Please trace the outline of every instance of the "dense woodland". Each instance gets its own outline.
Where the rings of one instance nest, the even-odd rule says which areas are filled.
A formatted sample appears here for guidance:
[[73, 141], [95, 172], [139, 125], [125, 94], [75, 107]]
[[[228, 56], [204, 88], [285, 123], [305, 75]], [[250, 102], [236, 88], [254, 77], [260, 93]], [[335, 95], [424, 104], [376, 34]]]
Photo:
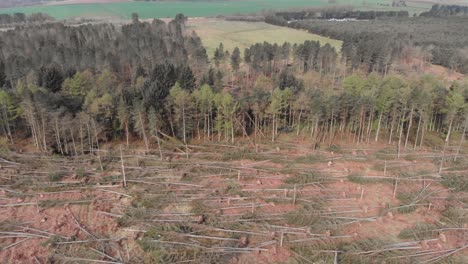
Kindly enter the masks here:
[[[392, 63], [398, 59], [407, 56], [407, 47], [417, 47], [420, 59], [464, 73], [468, 72], [468, 56], [466, 50], [468, 45], [467, 32], [468, 17], [455, 15], [439, 17], [448, 10], [459, 10], [455, 14], [461, 14], [465, 8], [461, 6], [440, 6], [436, 5], [428, 12], [419, 17], [409, 18], [407, 13], [401, 12], [380, 12], [368, 11], [350, 11], [346, 9], [325, 9], [321, 12], [316, 10], [312, 11], [300, 11], [276, 13], [265, 17], [265, 22], [278, 25], [307, 30], [312, 33], [331, 37], [337, 39], [343, 40], [343, 52], [347, 64], [354, 69], [364, 67], [370, 72], [377, 71], [383, 73], [387, 72]], [[331, 18], [357, 18], [359, 21], [339, 21], [327, 20]]]
[[434, 17], [447, 16], [463, 16], [468, 15], [468, 6], [450, 5], [439, 5], [437, 4], [432, 6], [431, 10], [421, 13], [420, 16], [430, 16]]
[[322, 19], [336, 19], [353, 18], [363, 20], [380, 18], [391, 17], [409, 17], [408, 11], [381, 11], [369, 10], [371, 11], [354, 10], [350, 7], [342, 6], [344, 7], [338, 6], [339, 7], [310, 9], [299, 11], [292, 11], [276, 12], [274, 16], [280, 17], [288, 21], [294, 20], [315, 19], [313, 18]]
[[[169, 24], [159, 20], [148, 23], [139, 22], [136, 15], [132, 24], [120, 27], [106, 24], [71, 27], [56, 23], [18, 28], [1, 33], [0, 66], [0, 85], [1, 129], [3, 136], [13, 143], [29, 137], [39, 151], [73, 155], [95, 151], [104, 142], [121, 139], [127, 144], [139, 138], [147, 150], [161, 146], [162, 141], [177, 138], [186, 144], [192, 140], [235, 142], [237, 136], [253, 140], [275, 140], [280, 133], [293, 133], [309, 140], [314, 148], [333, 144], [335, 138], [352, 135], [350, 140], [356, 143], [383, 140], [389, 143], [398, 143], [399, 148], [415, 148], [435, 142], [426, 135], [435, 133], [448, 142], [454, 132], [461, 133], [466, 130], [468, 113], [468, 85], [461, 83], [445, 84], [430, 76], [402, 77], [378, 68], [371, 69], [372, 74], [351, 74], [352, 66], [342, 68], [337, 51], [330, 46], [311, 41], [298, 45], [259, 43], [241, 52], [238, 48], [227, 52], [220, 43], [213, 58], [208, 58], [197, 34], [185, 30], [185, 16], [179, 15]], [[342, 60], [349, 60], [345, 44]]]
[[15, 13], [13, 14], [0, 14], [0, 25], [3, 26], [13, 26], [17, 24], [34, 23], [39, 23], [50, 22], [54, 20], [55, 19], [46, 14], [42, 13], [35, 13], [28, 15], [26, 15], [22, 13]]
[[[425, 75], [423, 70], [441, 69], [427, 64], [419, 69], [404, 60], [430, 60], [419, 46], [402, 35], [389, 42], [386, 36], [370, 32], [363, 41], [345, 41], [341, 51], [313, 40], [300, 43], [261, 43], [227, 50], [221, 42], [209, 57], [197, 34], [186, 29], [186, 16], [177, 15], [173, 21], [141, 22], [135, 13], [130, 24], [99, 24], [25, 23], [0, 33], [0, 209], [0, 259], [9, 263], [288, 263], [467, 263], [467, 177], [468, 79], [445, 80], [461, 74]], [[363, 34], [348, 34], [359, 40]]]

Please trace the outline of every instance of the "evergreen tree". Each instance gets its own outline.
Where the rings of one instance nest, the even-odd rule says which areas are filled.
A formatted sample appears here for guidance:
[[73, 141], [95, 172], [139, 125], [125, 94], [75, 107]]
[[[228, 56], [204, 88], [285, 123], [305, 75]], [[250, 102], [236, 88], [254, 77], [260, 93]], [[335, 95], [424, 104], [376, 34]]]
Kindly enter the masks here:
[[56, 93], [57, 92], [62, 88], [62, 84], [64, 80], [63, 72], [61, 70], [58, 65], [47, 65], [49, 66], [45, 66], [41, 67], [39, 71], [38, 70], [37, 84], [39, 87], [43, 87], [48, 89], [52, 92]]
[[129, 108], [131, 108], [123, 101], [125, 100], [121, 99], [117, 108], [117, 117], [119, 121], [120, 125], [120, 129], [125, 129], [126, 143], [127, 147], [129, 145], [130, 127], [131, 112]]
[[203, 120], [203, 125], [204, 135], [210, 140], [212, 132], [211, 126], [212, 128], [212, 115], [214, 104], [214, 99], [215, 95], [213, 91], [209, 85], [205, 84], [198, 89], [194, 91], [193, 96], [196, 102], [198, 110], [203, 116], [204, 122]]
[[131, 114], [134, 126], [134, 130], [138, 133], [143, 140], [145, 145], [145, 148], [148, 152], [149, 148], [149, 141], [148, 134], [147, 121], [146, 110], [142, 101], [138, 100], [134, 100], [133, 102], [133, 106], [132, 108], [133, 110]]
[[161, 147], [161, 140], [159, 136], [160, 130], [160, 123], [161, 125], [160, 119], [161, 119], [154, 108], [155, 107], [150, 107], [149, 113], [148, 113], [149, 133], [151, 136], [156, 138], [158, 146], [158, 150], [160, 155], [161, 161], [163, 158], [163, 153]]
[[190, 67], [188, 66], [182, 66], [178, 68], [178, 76], [177, 80], [179, 83], [182, 89], [192, 92], [195, 89], [196, 85], [196, 80], [194, 75]]
[[132, 13], [132, 23], [137, 24], [139, 23], [139, 17], [137, 13]]
[[170, 89], [170, 97], [169, 99], [170, 107], [174, 113], [175, 121], [180, 124], [182, 137], [184, 144], [187, 144], [187, 140], [188, 130], [190, 126], [190, 116], [193, 106], [193, 102], [191, 94], [187, 91], [182, 88], [178, 82]]
[[239, 70], [241, 59], [240, 55], [240, 51], [238, 47], [236, 47], [233, 52], [231, 56], [231, 65], [232, 69], [236, 72]]
[[0, 61], [0, 88], [5, 86], [7, 79], [6, 81], [5, 66], [3, 61]]
[[218, 68], [219, 66], [219, 65], [223, 63], [226, 55], [224, 50], [224, 46], [223, 43], [220, 43], [218, 47], [216, 49], [214, 53], [214, 58], [215, 64]]

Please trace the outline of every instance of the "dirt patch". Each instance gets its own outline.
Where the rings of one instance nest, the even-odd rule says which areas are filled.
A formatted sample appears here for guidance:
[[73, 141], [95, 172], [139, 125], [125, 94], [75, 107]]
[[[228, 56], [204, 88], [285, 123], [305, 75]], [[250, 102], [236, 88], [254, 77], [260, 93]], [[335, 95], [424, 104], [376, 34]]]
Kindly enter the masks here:
[[[36, 259], [42, 263], [45, 262], [49, 253], [49, 249], [45, 244], [53, 235], [57, 236], [61, 236], [65, 239], [83, 240], [90, 239], [84, 230], [97, 236], [104, 234], [114, 234], [117, 230], [117, 225], [113, 218], [104, 214], [111, 211], [113, 207], [113, 201], [119, 201], [115, 194], [106, 193], [99, 191], [70, 191], [59, 193], [41, 193], [26, 199], [13, 199], [6, 203], [2, 203], [3, 206], [21, 203], [33, 203], [29, 205], [7, 207], [1, 210], [0, 219], [2, 223], [8, 222], [15, 226], [10, 226], [11, 229], [21, 233], [38, 234], [44, 237], [27, 237], [28, 239], [20, 243], [23, 239], [21, 236], [3, 241], [6, 245], [20, 242], [17, 246], [4, 250], [0, 251], [0, 259], [7, 262], [16, 263], [29, 263]], [[87, 203], [83, 205], [79, 204], [71, 204], [82, 200]]]

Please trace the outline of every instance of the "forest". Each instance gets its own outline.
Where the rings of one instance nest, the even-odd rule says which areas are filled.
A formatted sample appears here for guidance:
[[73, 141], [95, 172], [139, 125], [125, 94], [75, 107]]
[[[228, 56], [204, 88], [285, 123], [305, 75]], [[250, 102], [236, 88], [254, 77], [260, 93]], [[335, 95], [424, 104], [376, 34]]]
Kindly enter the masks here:
[[35, 13], [28, 15], [26, 15], [22, 13], [16, 13], [14, 14], [0, 14], [0, 25], [2, 26], [9, 25], [7, 26], [12, 26], [16, 24], [35, 23], [40, 23], [49, 22], [54, 20], [53, 18], [46, 14], [40, 13]]
[[288, 21], [294, 20], [315, 19], [313, 18], [322, 19], [336, 19], [353, 18], [363, 20], [373, 19], [387, 17], [409, 17], [408, 11], [381, 11], [369, 10], [371, 11], [354, 10], [350, 7], [344, 6], [339, 6], [335, 7], [321, 8], [308, 9], [300, 11], [291, 11], [275, 12], [275, 16], [280, 17]]
[[[466, 42], [464, 18], [403, 17], [379, 17], [371, 22], [382, 26], [381, 32], [375, 31], [368, 21], [336, 22], [321, 19], [289, 21], [279, 16], [267, 17], [282, 24], [343, 39], [342, 49], [317, 41], [271, 43], [266, 41], [228, 49], [222, 42], [208, 55], [202, 38], [191, 28], [189, 18], [180, 13], [171, 20], [143, 21], [134, 13], [127, 23], [86, 23], [70, 25], [56, 21], [22, 23], [0, 32], [0, 253], [0, 259], [13, 263], [210, 263], [255, 264], [262, 263], [356, 263], [371, 264], [394, 263], [466, 263], [468, 167], [466, 137], [468, 126], [468, 83], [465, 75], [453, 71], [463, 66], [456, 64], [445, 72], [431, 72], [437, 49], [456, 63], [463, 63], [443, 49], [461, 52], [458, 48]], [[393, 30], [422, 30], [420, 35], [393, 34]], [[354, 13], [358, 18], [373, 13]], [[418, 62], [418, 67], [409, 64], [410, 59]]]
[[[186, 17], [179, 15], [168, 24], [159, 20], [141, 23], [135, 15], [133, 23], [119, 28], [107, 24], [70, 27], [55, 23], [15, 29], [0, 34], [2, 39], [0, 72], [2, 123], [2, 132], [11, 142], [30, 136], [38, 150], [70, 155], [92, 151], [102, 141], [125, 139], [127, 143], [134, 137], [142, 139], [147, 149], [164, 137], [180, 138], [186, 145], [191, 139], [234, 142], [237, 136], [251, 136], [275, 140], [280, 132], [308, 134], [313, 142], [331, 144], [340, 133], [351, 133], [355, 142], [368, 142], [385, 137], [389, 143], [396, 141], [404, 147], [424, 145], [427, 132], [438, 131], [448, 142], [452, 133], [466, 130], [468, 90], [467, 84], [454, 82], [448, 86], [429, 76], [407, 78], [387, 73], [389, 59], [372, 61], [361, 57], [356, 66], [345, 43], [342, 58], [351, 70], [360, 65], [367, 65], [370, 75], [353, 74], [336, 66], [340, 56], [331, 46], [308, 40], [301, 45], [258, 43], [242, 52], [237, 48], [232, 51], [225, 51], [222, 44], [217, 48], [211, 66], [200, 40], [195, 33], [184, 33]], [[301, 76], [309, 72], [321, 77], [319, 82], [305, 84]], [[354, 54], [365, 56], [358, 48]]]
[[[462, 11], [451, 16], [446, 16], [442, 18], [434, 13], [438, 10], [461, 10], [465, 8], [460, 6], [444, 6], [434, 5], [430, 12], [423, 13], [418, 17], [409, 18], [407, 13], [401, 12], [350, 11], [342, 8], [332, 9], [325, 9], [321, 14], [316, 10], [299, 12], [289, 12], [277, 13], [265, 17], [265, 22], [278, 25], [307, 30], [312, 33], [326, 36], [337, 39], [343, 40], [343, 52], [349, 65], [354, 69], [364, 65], [370, 73], [375, 70], [383, 73], [387, 71], [390, 64], [398, 58], [405, 55], [403, 47], [414, 46], [421, 50], [419, 56], [423, 60], [455, 70], [463, 73], [467, 72], [468, 58], [465, 51], [467, 40], [464, 36], [467, 34], [465, 26], [468, 22], [468, 17], [461, 15]], [[355, 18], [359, 20], [352, 22], [333, 21], [325, 20], [330, 18]], [[365, 21], [371, 18], [373, 22]], [[320, 14], [319, 18], [316, 14]]]
[[432, 6], [432, 7], [429, 11], [421, 13], [420, 16], [431, 16], [435, 17], [446, 16], [460, 16], [467, 15], [468, 13], [468, 6], [452, 5], [439, 5], [437, 4]]

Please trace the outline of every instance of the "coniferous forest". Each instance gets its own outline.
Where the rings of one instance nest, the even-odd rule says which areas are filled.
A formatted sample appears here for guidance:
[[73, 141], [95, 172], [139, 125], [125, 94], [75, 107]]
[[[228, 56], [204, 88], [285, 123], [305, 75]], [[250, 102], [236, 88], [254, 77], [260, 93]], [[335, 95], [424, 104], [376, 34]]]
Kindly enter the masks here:
[[[240, 47], [226, 48], [234, 38], [224, 33], [225, 41], [212, 45], [193, 24], [201, 21], [206, 24], [219, 22], [222, 18], [188, 18], [181, 13], [170, 19], [141, 20], [135, 12], [130, 21], [113, 22], [93, 19], [58, 21], [44, 14], [0, 14], [0, 247], [0, 258], [7, 263], [229, 263], [234, 264], [281, 263], [294, 264], [311, 263], [362, 264], [466, 263], [467, 254], [468, 130], [468, 20], [465, 7], [436, 5], [419, 15], [410, 16], [408, 11], [362, 11], [341, 7], [275, 11], [226, 17], [229, 29], [247, 28], [252, 22], [260, 32], [299, 32], [311, 38], [304, 41], [278, 42], [255, 41]], [[334, 40], [322, 44], [323, 37]]]
[[[329, 45], [307, 40], [302, 45], [259, 43], [244, 50], [225, 51], [221, 42], [213, 57], [209, 59], [199, 37], [185, 28], [186, 17], [180, 15], [168, 23], [156, 19], [151, 22], [139, 22], [137, 18], [130, 24], [119, 27], [111, 24], [65, 26], [58, 22], [21, 27], [1, 33], [0, 74], [2, 118], [2, 134], [12, 141], [31, 137], [38, 150], [69, 155], [91, 151], [100, 140], [107, 141], [137, 137], [143, 140], [148, 149], [157, 137], [170, 136], [188, 141], [193, 138], [215, 141], [234, 141], [237, 136], [250, 135], [274, 140], [281, 132], [307, 134], [313, 142], [333, 142], [333, 138], [342, 133], [352, 133], [354, 142], [367, 142], [384, 138], [390, 142], [399, 141], [407, 148], [410, 141], [415, 146], [423, 146], [426, 132], [436, 131], [449, 141], [451, 133], [466, 130], [468, 87], [462, 82], [443, 83], [435, 78], [423, 75], [407, 77], [391, 73], [392, 63], [406, 55], [403, 51], [418, 44], [417, 36], [412, 37], [414, 43], [408, 43], [406, 37], [392, 36], [393, 42], [375, 36], [389, 35], [385, 32], [352, 34], [344, 40], [341, 53]], [[437, 46], [431, 52], [455, 63], [450, 54]], [[433, 19], [416, 25], [429, 25], [430, 32], [444, 29], [433, 26], [440, 21]], [[303, 75], [314, 72], [319, 80], [306, 84]], [[398, 20], [387, 30], [392, 31], [405, 21]], [[467, 41], [463, 34], [457, 34], [460, 45]], [[299, 27], [306, 22], [293, 22], [288, 26]], [[445, 37], [442, 41], [449, 41], [456, 46], [456, 39]], [[335, 33], [334, 28], [324, 21], [324, 27]], [[347, 28], [340, 24], [339, 29], [347, 33]], [[316, 28], [322, 27], [321, 23], [313, 22]], [[464, 22], [454, 19], [455, 26]], [[355, 69], [364, 69], [363, 74]]]

